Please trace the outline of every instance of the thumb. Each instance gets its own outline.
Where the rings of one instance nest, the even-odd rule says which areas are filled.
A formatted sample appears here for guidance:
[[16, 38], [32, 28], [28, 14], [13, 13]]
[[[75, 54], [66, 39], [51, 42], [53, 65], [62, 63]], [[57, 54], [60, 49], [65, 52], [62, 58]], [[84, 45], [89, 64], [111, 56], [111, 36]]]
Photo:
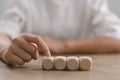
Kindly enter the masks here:
[[35, 60], [39, 58], [40, 54], [39, 56], [39, 53], [37, 44], [33, 43], [30, 44], [35, 48], [35, 54], [34, 52], [35, 56]]

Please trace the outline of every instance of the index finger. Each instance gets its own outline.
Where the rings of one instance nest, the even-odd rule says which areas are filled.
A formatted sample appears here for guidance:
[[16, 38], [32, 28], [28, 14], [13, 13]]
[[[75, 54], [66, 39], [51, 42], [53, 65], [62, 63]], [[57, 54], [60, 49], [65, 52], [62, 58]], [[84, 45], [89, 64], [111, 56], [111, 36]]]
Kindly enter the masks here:
[[40, 50], [46, 55], [44, 56], [50, 57], [51, 55], [50, 51], [48, 47], [44, 41], [40, 36], [28, 34], [25, 34], [23, 37], [26, 41], [36, 43], [38, 47], [39, 49], [40, 47]]

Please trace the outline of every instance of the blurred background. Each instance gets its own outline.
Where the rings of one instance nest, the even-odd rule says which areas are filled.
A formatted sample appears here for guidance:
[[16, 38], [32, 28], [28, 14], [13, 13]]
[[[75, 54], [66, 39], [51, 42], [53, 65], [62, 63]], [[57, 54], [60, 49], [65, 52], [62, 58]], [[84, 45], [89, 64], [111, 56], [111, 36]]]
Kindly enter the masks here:
[[[119, 16], [120, 18], [120, 0], [108, 0], [109, 2], [109, 9]], [[7, 9], [7, 5], [9, 2], [9, 0], [0, 0], [0, 13], [6, 9]]]

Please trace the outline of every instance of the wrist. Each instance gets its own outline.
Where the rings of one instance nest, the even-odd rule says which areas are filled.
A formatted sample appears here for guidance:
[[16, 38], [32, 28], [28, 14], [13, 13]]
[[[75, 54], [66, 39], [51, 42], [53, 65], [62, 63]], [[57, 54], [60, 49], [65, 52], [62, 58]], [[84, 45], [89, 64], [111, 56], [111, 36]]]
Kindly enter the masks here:
[[69, 41], [62, 41], [63, 47], [62, 52], [65, 53], [69, 53]]
[[4, 44], [0, 44], [0, 59], [4, 61], [6, 63], [8, 63], [5, 57], [8, 51], [8, 49], [10, 45], [8, 42], [8, 44], [6, 43]]

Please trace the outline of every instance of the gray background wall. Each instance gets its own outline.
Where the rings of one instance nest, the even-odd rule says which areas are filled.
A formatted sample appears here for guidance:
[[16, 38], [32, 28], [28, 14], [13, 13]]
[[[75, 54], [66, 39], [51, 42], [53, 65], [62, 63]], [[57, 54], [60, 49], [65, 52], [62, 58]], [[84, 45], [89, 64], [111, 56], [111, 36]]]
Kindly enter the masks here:
[[9, 1], [7, 0], [0, 0], [0, 13], [6, 9], [7, 7], [7, 5]]
[[[108, 0], [109, 2], [109, 6], [110, 10], [111, 10], [120, 17], [120, 0]], [[8, 0], [0, 0], [0, 13], [6, 9], [7, 8]]]
[[109, 6], [110, 10], [111, 10], [120, 17], [120, 0], [109, 0]]

